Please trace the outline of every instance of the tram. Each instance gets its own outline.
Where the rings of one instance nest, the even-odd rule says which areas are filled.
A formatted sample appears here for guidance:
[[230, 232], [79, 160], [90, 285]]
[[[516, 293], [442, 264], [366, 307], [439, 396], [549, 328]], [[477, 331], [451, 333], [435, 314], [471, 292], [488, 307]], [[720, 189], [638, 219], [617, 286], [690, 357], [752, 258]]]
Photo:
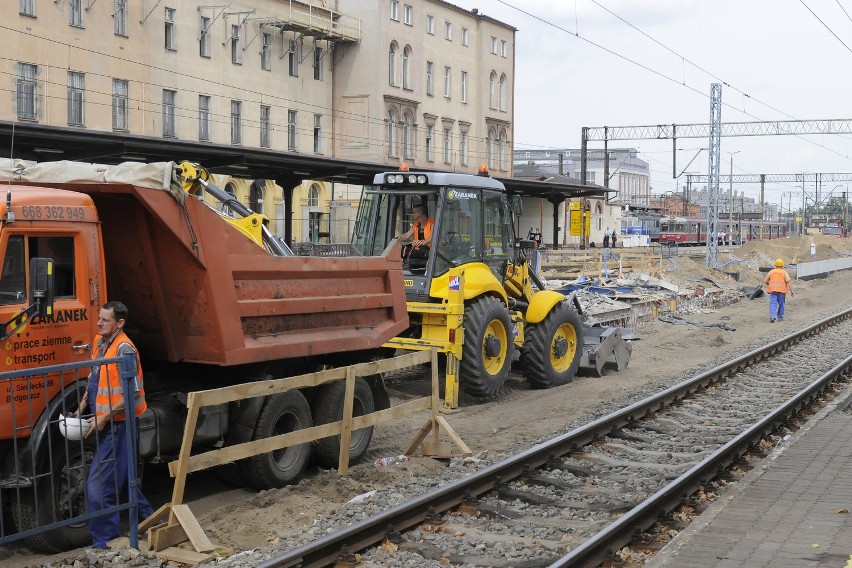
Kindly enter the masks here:
[[[718, 235], [714, 235], [719, 245], [730, 241], [737, 244], [760, 238], [760, 228], [762, 222], [764, 239], [776, 239], [786, 237], [786, 223], [777, 221], [744, 220], [736, 220], [720, 219], [718, 223]], [[660, 233], [659, 240], [660, 244], [699, 245], [706, 245], [708, 237], [707, 227], [708, 223], [706, 219], [687, 217], [670, 217], [663, 218], [660, 222]]]

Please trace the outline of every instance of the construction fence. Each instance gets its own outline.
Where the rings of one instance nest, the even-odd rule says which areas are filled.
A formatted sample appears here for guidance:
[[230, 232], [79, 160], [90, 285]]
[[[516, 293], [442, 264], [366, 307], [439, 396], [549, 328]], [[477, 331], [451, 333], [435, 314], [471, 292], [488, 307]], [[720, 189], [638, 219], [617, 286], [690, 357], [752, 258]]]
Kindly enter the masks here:
[[582, 276], [590, 279], [619, 277], [631, 272], [645, 273], [658, 278], [662, 273], [662, 255], [650, 248], [627, 249], [623, 248], [590, 248], [588, 249], [546, 250], [539, 251], [538, 272], [547, 279], [576, 279]]

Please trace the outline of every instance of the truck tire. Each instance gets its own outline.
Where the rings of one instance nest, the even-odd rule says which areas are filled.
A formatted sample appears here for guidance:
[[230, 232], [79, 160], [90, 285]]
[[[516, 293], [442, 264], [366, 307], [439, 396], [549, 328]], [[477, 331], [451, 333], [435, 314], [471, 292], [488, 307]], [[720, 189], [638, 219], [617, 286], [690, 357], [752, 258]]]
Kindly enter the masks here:
[[[53, 483], [48, 479], [44, 479], [37, 483], [35, 490], [22, 494], [20, 511], [15, 510], [14, 519], [19, 532], [48, 524], [58, 520], [63, 520], [86, 513], [86, 484], [89, 468], [95, 449], [94, 441], [68, 442], [68, 452], [65, 451], [65, 440], [60, 439], [55, 442], [53, 454]], [[57, 553], [75, 548], [79, 548], [92, 544], [87, 522], [80, 522], [45, 533], [38, 534], [24, 539], [28, 546], [34, 550], [47, 553]], [[35, 497], [34, 491], [38, 491], [38, 500]]]
[[[246, 459], [243, 465], [243, 474], [250, 485], [259, 490], [282, 487], [297, 480], [306, 468], [311, 454], [311, 443], [304, 443], [255, 456]], [[254, 433], [253, 441], [312, 427], [312, 422], [310, 407], [304, 395], [299, 390], [291, 390], [284, 393], [273, 395], [268, 398], [260, 414]]]
[[[342, 420], [346, 385], [344, 381], [337, 381], [331, 384], [324, 385], [318, 394], [315, 404], [314, 423], [318, 425], [336, 422]], [[333, 468], [339, 466], [340, 446], [340, 435], [321, 439], [314, 443], [314, 453], [315, 461], [322, 467]], [[353, 406], [353, 416], [360, 416], [374, 412], [375, 408], [373, 394], [367, 382], [361, 376], [355, 379]], [[352, 431], [349, 453], [349, 464], [356, 463], [366, 452], [369, 446], [373, 431], [373, 426]]]
[[496, 396], [507, 379], [511, 364], [514, 348], [512, 326], [509, 314], [502, 302], [490, 295], [475, 300], [465, 308], [464, 319], [464, 342], [462, 358], [459, 368], [460, 386], [467, 394], [477, 397], [484, 398]]
[[567, 384], [573, 379], [579, 366], [582, 353], [583, 341], [582, 323], [578, 314], [567, 303], [563, 302], [556, 305], [541, 323], [529, 325], [525, 333], [523, 365], [523, 374], [532, 387], [544, 389]]

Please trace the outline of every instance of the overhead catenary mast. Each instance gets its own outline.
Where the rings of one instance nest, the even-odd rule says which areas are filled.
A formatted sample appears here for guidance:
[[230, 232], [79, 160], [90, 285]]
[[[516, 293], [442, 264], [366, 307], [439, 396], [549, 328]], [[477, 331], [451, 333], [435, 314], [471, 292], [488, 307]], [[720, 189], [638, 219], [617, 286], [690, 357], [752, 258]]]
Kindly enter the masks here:
[[721, 115], [721, 83], [712, 83], [711, 88], [711, 99], [709, 133], [708, 199], [706, 265], [711, 268], [716, 268], [718, 264], [718, 214], [720, 165]]

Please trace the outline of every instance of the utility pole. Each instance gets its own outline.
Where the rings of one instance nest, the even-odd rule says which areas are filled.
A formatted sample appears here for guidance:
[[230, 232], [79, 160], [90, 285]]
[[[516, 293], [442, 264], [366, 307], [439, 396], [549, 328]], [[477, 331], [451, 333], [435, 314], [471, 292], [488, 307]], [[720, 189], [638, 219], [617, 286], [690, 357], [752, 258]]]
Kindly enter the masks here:
[[765, 185], [765, 174], [760, 174], [760, 207], [759, 211], [760, 215], [760, 221], [759, 225], [760, 231], [760, 239], [763, 239], [764, 225], [764, 207]]
[[720, 146], [722, 122], [721, 117], [722, 95], [722, 83], [711, 83], [711, 101], [708, 144], [708, 191], [707, 230], [708, 234], [706, 252], [706, 266], [710, 268], [718, 268], [718, 240], [719, 202]]
[[800, 226], [801, 228], [800, 232], [800, 236], [806, 235], [806, 216], [805, 211], [806, 201], [804, 181], [803, 180], [802, 191], [802, 221]]
[[730, 165], [729, 184], [729, 227], [728, 244], [730, 245], [732, 241], [730, 233], [733, 226], [733, 196], [732, 187], [733, 165], [733, 156], [741, 151], [735, 151], [733, 152], [729, 152]]

